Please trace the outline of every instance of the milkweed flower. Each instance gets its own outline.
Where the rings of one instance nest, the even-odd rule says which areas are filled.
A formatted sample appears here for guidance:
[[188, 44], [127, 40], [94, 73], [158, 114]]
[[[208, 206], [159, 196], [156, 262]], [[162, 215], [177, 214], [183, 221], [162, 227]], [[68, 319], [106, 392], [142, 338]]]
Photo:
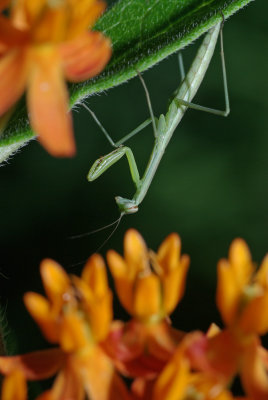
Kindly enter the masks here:
[[110, 41], [99, 32], [88, 31], [106, 7], [101, 0], [62, 0], [58, 1], [38, 0], [16, 0], [12, 2], [4, 1], [0, 2], [0, 10], [4, 9], [10, 3], [8, 16], [0, 15], [0, 89], [1, 93], [0, 108], [0, 115], [4, 114], [21, 96], [27, 88], [27, 102], [30, 122], [33, 129], [38, 135], [39, 140], [49, 153], [55, 156], [72, 156], [75, 152], [75, 145], [73, 135], [72, 120], [68, 108], [68, 94], [65, 79], [71, 82], [79, 82], [90, 78], [98, 74], [104, 68], [110, 57], [111, 53]]
[[172, 328], [168, 318], [182, 297], [184, 292], [186, 276], [189, 265], [189, 256], [180, 254], [181, 244], [179, 236], [174, 233], [168, 236], [161, 245], [157, 253], [149, 250], [140, 234], [135, 229], [129, 229], [126, 234], [124, 240], [124, 258], [111, 249], [107, 254], [107, 259], [115, 284], [117, 294], [123, 306], [133, 318], [126, 324], [119, 322], [114, 323], [105, 343], [107, 352], [113, 359], [118, 369], [126, 375], [148, 377], [152, 377], [161, 371], [184, 334]]
[[59, 345], [59, 347], [14, 357], [0, 357], [0, 371], [7, 376], [4, 386], [5, 397], [2, 396], [2, 400], [8, 400], [9, 390], [11, 390], [8, 380], [16, 379], [22, 382], [18, 387], [18, 399], [25, 400], [20, 392], [24, 389], [22, 375], [25, 380], [34, 380], [48, 378], [58, 373], [51, 389], [43, 394], [40, 398], [58, 400], [63, 399], [84, 399], [85, 392], [91, 400], [128, 399], [128, 394], [123, 382], [117, 374], [111, 361], [99, 345], [108, 333], [112, 317], [112, 295], [108, 287], [105, 266], [102, 258], [98, 255], [93, 255], [89, 260], [84, 269], [81, 278], [74, 276], [68, 276], [61, 266], [52, 260], [44, 260], [41, 265], [41, 274], [47, 298], [33, 292], [26, 293], [24, 300], [28, 310], [39, 326], [44, 336], [50, 343]]
[[268, 332], [268, 254], [264, 259], [259, 269], [253, 264], [249, 250], [245, 242], [240, 239], [236, 239], [231, 245], [229, 255], [229, 260], [220, 260], [218, 266], [218, 279], [217, 294], [216, 298], [218, 307], [225, 324], [243, 335], [257, 334], [262, 335]]
[[[257, 270], [246, 243], [238, 238], [231, 244], [228, 260], [222, 259], [218, 264], [217, 304], [226, 326], [222, 330], [213, 323], [206, 334], [199, 331], [186, 333], [173, 328], [169, 316], [183, 296], [189, 257], [181, 254], [181, 243], [178, 235], [172, 233], [163, 242], [156, 253], [148, 249], [141, 235], [133, 229], [126, 232], [124, 242], [124, 257], [111, 250], [106, 254], [119, 299], [131, 316], [128, 322], [112, 321], [112, 295], [108, 285], [105, 265], [102, 257], [96, 254], [91, 257], [84, 268], [80, 277], [69, 275], [53, 260], [44, 260], [41, 265], [41, 274], [46, 296], [31, 292], [24, 295], [25, 306], [39, 326], [44, 336], [54, 347], [49, 349], [11, 357], [0, 357], [0, 372], [5, 375], [1, 400], [27, 400], [27, 381], [45, 379], [57, 375], [51, 388], [39, 396], [37, 400], [83, 400], [85, 396], [94, 400], [268, 400], [268, 352], [261, 345], [260, 336], [268, 332], [267, 313], [268, 271], [268, 255]], [[238, 374], [246, 396], [234, 397], [229, 386]], [[125, 376], [131, 380], [128, 390], [123, 380]]]
[[207, 371], [211, 375], [215, 375], [221, 382], [229, 383], [239, 372], [244, 389], [251, 400], [268, 400], [268, 353], [261, 345], [260, 336], [268, 332], [268, 254], [264, 259], [258, 271], [252, 260], [248, 247], [242, 239], [235, 239], [231, 245], [228, 260], [223, 259], [218, 262], [218, 279], [216, 301], [223, 320], [226, 324], [226, 328], [210, 336], [202, 336], [192, 346], [189, 353], [197, 368]]
[[234, 398], [229, 390], [225, 389], [214, 380], [210, 378], [210, 379], [203, 373], [191, 372], [191, 364], [183, 352], [183, 346], [180, 345], [176, 352], [170, 361], [166, 366], [156, 381], [152, 393], [152, 400], [159, 400], [163, 399], [168, 400], [182, 400], [193, 399], [216, 400], [234, 400]]
[[186, 275], [189, 265], [189, 257], [186, 255], [180, 255], [181, 245], [180, 239], [178, 235], [174, 233], [169, 235], [161, 245], [157, 253], [147, 249], [145, 242], [139, 233], [134, 228], [127, 231], [124, 240], [124, 258], [111, 249], [107, 254], [107, 261], [114, 279], [117, 294], [124, 308], [136, 319], [150, 323], [165, 319], [168, 315], [172, 313], [184, 294]]
[[27, 398], [27, 388], [25, 379], [23, 374], [20, 370], [16, 370], [8, 376], [4, 381], [2, 385], [2, 394], [1, 399], [4, 400], [26, 400]]
[[[231, 392], [224, 387], [216, 380], [202, 372], [193, 372], [190, 360], [187, 356], [187, 348], [195, 341], [199, 338], [200, 332], [194, 332], [186, 335], [180, 343], [169, 361], [154, 381], [150, 381], [142, 379], [136, 379], [132, 386], [132, 391], [135, 400], [210, 400], [235, 400]], [[251, 400], [249, 399], [243, 398], [243, 400]]]

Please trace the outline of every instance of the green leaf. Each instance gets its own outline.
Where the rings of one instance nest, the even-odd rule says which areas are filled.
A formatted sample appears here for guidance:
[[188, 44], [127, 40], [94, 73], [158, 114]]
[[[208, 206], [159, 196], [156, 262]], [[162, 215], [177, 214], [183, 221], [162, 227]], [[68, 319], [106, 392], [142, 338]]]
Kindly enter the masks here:
[[[111, 38], [113, 45], [113, 56], [108, 66], [98, 77], [82, 83], [70, 85], [70, 103], [72, 107], [79, 103], [86, 97], [120, 84], [137, 75], [135, 70], [144, 71], [166, 57], [189, 44], [222, 19], [222, 15], [227, 18], [253, 0], [120, 0], [108, 10], [96, 24], [95, 29], [101, 31]], [[25, 106], [21, 106], [13, 116], [0, 139], [0, 162], [6, 159], [14, 150], [22, 145], [34, 136], [29, 124]]]

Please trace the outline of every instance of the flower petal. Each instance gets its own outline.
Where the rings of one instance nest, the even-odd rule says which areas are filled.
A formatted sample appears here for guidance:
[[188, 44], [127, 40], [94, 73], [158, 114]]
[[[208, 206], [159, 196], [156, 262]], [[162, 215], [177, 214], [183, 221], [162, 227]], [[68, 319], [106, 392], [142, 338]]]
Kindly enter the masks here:
[[151, 274], [148, 276], [142, 277], [137, 280], [135, 287], [135, 292], [133, 304], [133, 315], [137, 318], [146, 320], [147, 318], [150, 320], [157, 316], [161, 314], [162, 318], [161, 307], [161, 288], [159, 278], [155, 275]]
[[34, 24], [40, 15], [43, 10], [44, 12], [44, 7], [47, 1], [48, 0], [40, 0], [36, 1], [28, 0], [17, 0], [16, 5], [12, 7], [10, 12], [11, 14], [11, 18], [13, 25], [26, 31], [29, 27], [33, 27]]
[[268, 368], [264, 361], [262, 360], [263, 350], [259, 345], [258, 340], [256, 340], [249, 346], [247, 346], [241, 365], [241, 378], [243, 386], [246, 392], [252, 400], [268, 400]]
[[[92, 284], [97, 286], [91, 290], [91, 287], [84, 280], [74, 276], [72, 277], [72, 281], [76, 290], [80, 297], [80, 307], [83, 312], [87, 322], [90, 326], [90, 335], [92, 335], [95, 341], [102, 341], [106, 336], [111, 325], [113, 311], [112, 306], [112, 292], [106, 285], [106, 291], [103, 291], [104, 288], [103, 283], [98, 282], [99, 278], [101, 281], [105, 276], [106, 280], [106, 274], [105, 265], [103, 264], [101, 269], [97, 271], [92, 271], [95, 276], [91, 276], [93, 279]], [[94, 255], [95, 260], [99, 257], [99, 261], [103, 261], [100, 256]], [[94, 289], [97, 291], [94, 293]]]
[[4, 400], [26, 400], [27, 398], [27, 387], [25, 379], [22, 372], [18, 370], [16, 370], [4, 379], [2, 386], [2, 392], [1, 399]]
[[206, 373], [210, 376], [226, 383], [230, 381], [238, 371], [239, 359], [241, 352], [241, 348], [229, 330], [224, 330], [210, 337], [197, 332], [191, 341], [187, 349], [187, 354], [190, 360], [193, 368]]
[[152, 378], [159, 374], [174, 352], [178, 344], [184, 335], [184, 333], [174, 330], [166, 321], [148, 326], [134, 319], [125, 324], [118, 321], [114, 322], [107, 338], [101, 345], [112, 360], [118, 371], [127, 376], [135, 377]]
[[51, 390], [48, 390], [44, 392], [35, 399], [36, 400], [54, 400], [53, 396], [53, 392], [52, 394]]
[[52, 304], [55, 306], [55, 304], [59, 303], [59, 307], [60, 309], [63, 302], [63, 296], [68, 290], [71, 284], [68, 274], [65, 271], [58, 263], [51, 259], [44, 259], [40, 265], [40, 271], [44, 287], [47, 295]]
[[100, 341], [104, 340], [107, 335], [112, 319], [112, 295], [109, 291], [106, 296], [104, 296], [97, 301], [90, 307], [89, 312], [89, 316], [90, 324], [95, 340]]
[[165, 363], [169, 360], [175, 351], [179, 343], [182, 341], [186, 334], [182, 331], [180, 331], [174, 328], [165, 320], [157, 324], [151, 326], [149, 331], [148, 336], [146, 347], [148, 348], [148, 353], [154, 356], [156, 359], [161, 360]]
[[113, 250], [109, 250], [107, 253], [107, 260], [111, 273], [113, 276], [115, 280], [121, 278], [125, 278], [129, 273], [129, 269], [124, 259], [118, 253]]
[[237, 282], [242, 289], [249, 281], [251, 276], [254, 271], [250, 252], [246, 242], [242, 239], [239, 238], [234, 240], [231, 244], [229, 251], [229, 259], [233, 269], [235, 277]]
[[106, 38], [99, 32], [93, 31], [95, 32], [87, 32], [80, 35], [72, 41], [63, 43], [60, 47], [60, 52], [63, 62], [64, 73], [67, 80], [74, 82], [79, 82], [91, 78], [101, 72], [111, 57], [111, 47], [110, 40]]
[[55, 374], [63, 364], [65, 357], [62, 351], [57, 348], [52, 348], [54, 349], [49, 349], [25, 354], [17, 356], [4, 356], [0, 357], [0, 369], [1, 373], [5, 375], [12, 374], [13, 372], [18, 370], [21, 371], [27, 380], [36, 380], [49, 378]]
[[35, 321], [39, 326], [43, 334], [49, 342], [54, 343], [58, 343], [58, 327], [55, 318], [55, 313], [51, 310], [51, 306], [47, 299], [40, 295], [32, 292], [29, 292], [24, 295], [24, 302], [27, 309], [30, 314]]
[[130, 400], [127, 390], [122, 380], [115, 372], [114, 367], [111, 361], [103, 351], [99, 347], [95, 347], [90, 357], [86, 358], [83, 363], [81, 360], [80, 369], [87, 395], [92, 400]]
[[133, 280], [139, 272], [147, 270], [149, 266], [148, 251], [145, 243], [141, 235], [134, 229], [129, 229], [126, 233], [124, 239], [124, 254], [125, 258], [128, 268], [128, 274]]
[[171, 360], [166, 366], [163, 371], [159, 376], [154, 387], [152, 400], [157, 400], [175, 400], [183, 398], [189, 381], [190, 370], [190, 366], [188, 360], [183, 357], [183, 353], [179, 351]]
[[[10, 20], [2, 15], [0, 15], [0, 43], [6, 46], [14, 46], [18, 47], [27, 44], [29, 38], [28, 34], [20, 30], [15, 28], [10, 22]], [[0, 10], [1, 8], [1, 3], [0, 5]]]
[[161, 266], [164, 270], [166, 272], [170, 271], [176, 268], [179, 262], [181, 247], [181, 242], [180, 238], [177, 233], [172, 233], [162, 242], [158, 250], [157, 255], [157, 260]]
[[256, 281], [262, 286], [264, 290], [268, 290], [268, 253], [264, 258], [260, 267], [255, 277]]
[[[109, 250], [107, 253], [107, 261], [112, 275], [114, 279], [117, 294], [121, 303], [128, 313], [132, 315], [133, 309], [133, 277], [128, 275], [131, 275], [130, 269], [123, 258], [117, 253], [113, 250]], [[134, 270], [132, 274], [134, 276]]]
[[140, 323], [135, 320], [131, 320], [130, 322], [125, 324], [120, 321], [114, 321], [114, 322], [107, 338], [102, 344], [106, 354], [113, 360], [113, 363], [118, 371], [125, 376], [138, 377], [152, 377], [163, 368], [163, 362], [159, 363], [157, 359], [149, 354], [143, 355], [146, 344], [146, 331], [143, 324]]
[[2, 11], [10, 4], [11, 0], [0, 0], [0, 11]]
[[106, 339], [102, 344], [102, 346], [105, 350], [106, 354], [108, 354], [110, 358], [112, 358], [115, 363], [122, 361], [125, 362], [133, 359], [139, 357], [142, 351], [144, 344], [145, 336], [145, 332], [141, 324], [135, 320], [132, 320], [126, 324], [121, 321], [113, 321], [111, 328], [108, 335]]
[[88, 343], [88, 333], [85, 327], [84, 319], [77, 313], [69, 313], [63, 317], [62, 322], [60, 328], [61, 328], [60, 337], [60, 344], [62, 349], [66, 352], [73, 352], [77, 351], [86, 347]]
[[162, 277], [163, 291], [163, 305], [164, 309], [167, 314], [171, 314], [174, 309], [182, 298], [185, 290], [186, 277], [190, 262], [190, 258], [186, 255], [182, 255], [180, 262], [177, 262], [177, 268], [172, 270], [166, 274]]
[[60, 157], [72, 157], [75, 153], [75, 145], [73, 135], [71, 114], [68, 111], [68, 94], [63, 75], [58, 53], [53, 46], [39, 46], [38, 49], [33, 50], [32, 55], [32, 66], [29, 83], [27, 98], [30, 122], [35, 132], [39, 135], [38, 139], [50, 154]]
[[68, 38], [72, 38], [89, 29], [93, 26], [97, 18], [102, 14], [106, 7], [106, 3], [102, 1], [98, 0], [79, 0], [79, 4], [76, 0], [69, 0], [69, 4], [71, 4], [72, 11], [70, 24], [67, 32]]
[[108, 289], [108, 283], [106, 269], [104, 261], [102, 257], [98, 254], [93, 254], [89, 259], [86, 264], [82, 272], [81, 278], [87, 283], [94, 294], [98, 297], [105, 295]]
[[253, 298], [243, 311], [240, 319], [239, 320], [239, 325], [243, 332], [247, 333], [255, 333], [260, 335], [264, 335], [268, 330], [268, 291], [265, 293], [257, 297]]
[[71, 358], [68, 359], [64, 368], [58, 375], [53, 385], [52, 389], [46, 392], [44, 399], [41, 396], [41, 400], [60, 400], [66, 399], [71, 400], [84, 400], [84, 391], [83, 384], [80, 373], [79, 368], [73, 363]]
[[240, 288], [238, 286], [234, 274], [233, 270], [227, 260], [224, 259], [219, 261], [217, 268], [217, 285], [216, 300], [217, 306], [226, 325], [233, 324], [238, 309], [239, 301], [241, 294]]
[[133, 393], [134, 397], [135, 400], [151, 400], [155, 381], [141, 378], [136, 378], [133, 382], [131, 386], [131, 393]]
[[1, 75], [0, 84], [0, 115], [4, 114], [20, 97], [25, 89], [26, 82], [27, 66], [27, 56], [25, 51], [19, 50], [12, 50], [5, 55], [0, 58], [0, 77]]

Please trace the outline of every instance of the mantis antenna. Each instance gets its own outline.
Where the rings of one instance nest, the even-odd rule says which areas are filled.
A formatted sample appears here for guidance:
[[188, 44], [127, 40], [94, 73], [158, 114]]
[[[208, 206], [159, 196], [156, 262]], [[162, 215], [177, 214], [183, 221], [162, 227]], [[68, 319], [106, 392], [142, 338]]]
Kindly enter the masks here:
[[[114, 226], [114, 227], [111, 232], [101, 244], [95, 251], [95, 253], [99, 252], [103, 247], [109, 240], [113, 235], [117, 229], [119, 225], [124, 214], [122, 212], [120, 215], [116, 220], [109, 224], [97, 229], [93, 230], [92, 231], [76, 235], [71, 236], [67, 239], [77, 239], [83, 237], [88, 236], [95, 233], [105, 230], [110, 227]], [[69, 268], [84, 264], [87, 260], [83, 260], [72, 264], [69, 267]]]
[[[75, 235], [70, 236], [67, 238], [71, 240], [75, 239], [79, 239], [83, 237], [89, 236], [96, 233], [100, 232], [107, 229], [115, 225], [117, 226], [112, 230], [112, 235], [117, 228], [121, 220], [122, 216], [120, 214], [119, 218], [118, 218], [114, 221], [113, 222], [99, 228], [92, 230], [91, 231]], [[101, 247], [104, 245], [109, 238], [110, 236], [105, 241], [105, 242]]]
[[[207, 32], [200, 46], [189, 70], [185, 76], [182, 61], [180, 58], [180, 67], [183, 79], [180, 85], [176, 91], [167, 111], [166, 115], [161, 114], [158, 120], [154, 117], [149, 94], [144, 81], [139, 72], [137, 72], [140, 78], [145, 91], [151, 118], [147, 120], [115, 144], [96, 116], [87, 106], [83, 105], [91, 114], [115, 150], [95, 161], [88, 174], [87, 178], [90, 182], [96, 179], [121, 158], [126, 155], [129, 165], [132, 178], [136, 188], [136, 192], [131, 200], [117, 195], [115, 199], [119, 209], [121, 216], [137, 212], [139, 206], [143, 200], [150, 186], [166, 148], [174, 132], [187, 109], [191, 108], [223, 116], [227, 116], [230, 112], [225, 63], [224, 59], [222, 29], [222, 23], [218, 23]], [[221, 38], [221, 55], [225, 102], [225, 110], [222, 111], [197, 105], [191, 102], [204, 78], [214, 52], [219, 34]], [[140, 177], [134, 156], [130, 147], [120, 146], [150, 123], [153, 122], [154, 134], [154, 145], [146, 169], [141, 179]]]

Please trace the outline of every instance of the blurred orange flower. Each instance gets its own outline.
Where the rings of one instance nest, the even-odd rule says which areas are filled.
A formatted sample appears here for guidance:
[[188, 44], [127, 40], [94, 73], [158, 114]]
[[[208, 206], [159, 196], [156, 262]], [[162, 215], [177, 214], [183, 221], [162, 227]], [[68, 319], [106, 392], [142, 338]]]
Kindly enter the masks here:
[[[21, 96], [27, 87], [27, 101], [31, 126], [38, 135], [40, 141], [49, 153], [55, 156], [72, 156], [75, 152], [75, 145], [73, 135], [72, 120], [69, 112], [68, 93], [64, 80], [75, 82], [86, 80], [98, 74], [105, 66], [111, 55], [110, 41], [99, 32], [88, 31], [105, 8], [105, 4], [99, 0], [62, 0], [58, 1], [38, 0], [16, 0], [11, 3], [9, 10], [9, 16], [0, 15], [0, 76], [0, 90], [2, 94], [0, 102], [0, 115], [4, 114]], [[9, 1], [1, 1], [0, 11], [8, 5]]]
[[4, 381], [2, 387], [2, 394], [1, 399], [4, 400], [26, 400], [27, 396], [27, 391], [26, 382], [24, 376], [20, 370], [16, 370], [7, 377]]
[[185, 336], [177, 348], [174, 354], [166, 365], [162, 371], [154, 381], [150, 381], [143, 379], [136, 379], [132, 386], [132, 391], [135, 400], [188, 400], [192, 399], [213, 400], [235, 400], [230, 391], [225, 388], [216, 380], [202, 372], [193, 372], [192, 370], [190, 361], [187, 357], [186, 351], [193, 341], [199, 338], [200, 332], [194, 332]]
[[[48, 341], [52, 343], [59, 344], [59, 348], [51, 349], [19, 356], [7, 357], [0, 357], [0, 371], [7, 376], [4, 386], [4, 393], [6, 397], [2, 396], [2, 400], [11, 399], [11, 393], [17, 393], [15, 388], [8, 384], [9, 380], [17, 379], [21, 382], [21, 373], [26, 380], [44, 379], [58, 373], [52, 388], [40, 397], [46, 399], [83, 399], [85, 392], [91, 400], [128, 399], [128, 394], [123, 382], [116, 373], [112, 363], [99, 345], [100, 341], [104, 339], [108, 332], [112, 317], [112, 295], [108, 287], [105, 266], [102, 258], [98, 255], [93, 255], [89, 260], [84, 269], [81, 278], [74, 276], [69, 277], [59, 264], [49, 259], [43, 261], [41, 265], [41, 274], [47, 298], [35, 293], [26, 293], [24, 300], [27, 308]], [[23, 383], [18, 386], [18, 399], [24, 399], [21, 395]]]
[[226, 325], [231, 327], [236, 330], [238, 334], [248, 335], [252, 333], [263, 335], [268, 331], [268, 254], [264, 259], [258, 271], [252, 261], [249, 250], [245, 242], [241, 239], [235, 239], [230, 247], [229, 256], [229, 260], [220, 260], [218, 264], [217, 304], [222, 317]]
[[116, 291], [121, 302], [125, 309], [134, 317], [129, 323], [115, 322], [104, 344], [106, 351], [113, 359], [120, 372], [129, 376], [152, 378], [161, 371], [175, 350], [184, 333], [173, 329], [167, 317], [174, 309], [183, 296], [187, 271], [189, 266], [189, 257], [181, 254], [181, 244], [179, 236], [174, 233], [169, 235], [161, 245], [157, 253], [147, 249], [145, 242], [139, 233], [133, 229], [129, 229], [126, 234], [124, 240], [124, 258], [111, 249], [107, 254], [107, 260], [115, 282]]
[[[105, 265], [102, 257], [96, 254], [91, 257], [84, 268], [80, 277], [69, 275], [53, 260], [44, 260], [41, 265], [41, 273], [46, 297], [30, 292], [24, 296], [26, 307], [39, 326], [46, 339], [59, 347], [11, 357], [0, 357], [0, 372], [5, 375], [1, 400], [27, 400], [27, 380], [45, 379], [57, 375], [52, 387], [39, 396], [37, 400], [83, 400], [85, 396], [93, 400], [184, 400], [192, 399], [215, 400], [268, 400], [268, 353], [261, 345], [259, 336], [268, 331], [266, 301], [268, 285], [268, 260], [266, 256], [258, 271], [253, 263], [246, 243], [239, 238], [231, 244], [229, 260], [220, 260], [218, 267], [217, 304], [227, 327], [222, 330], [213, 323], [206, 334], [198, 331], [187, 333], [174, 329], [168, 317], [183, 295], [189, 260], [188, 256], [182, 255], [179, 235], [170, 234], [161, 245], [157, 253], [148, 250], [144, 241], [138, 232], [132, 229], [126, 232], [124, 243], [124, 258], [110, 249], [107, 256], [120, 300], [132, 317], [129, 322], [112, 321], [112, 294], [108, 285]], [[229, 386], [238, 374], [246, 396], [233, 397]], [[131, 379], [129, 391], [120, 374]]]
[[235, 239], [230, 247], [229, 260], [219, 260], [218, 266], [217, 305], [227, 328], [214, 334], [200, 337], [191, 347], [189, 353], [195, 366], [199, 369], [206, 371], [211, 375], [215, 376], [225, 384], [231, 381], [237, 373], [240, 373], [243, 386], [246, 392], [252, 400], [268, 400], [268, 352], [261, 345], [259, 336], [268, 333], [268, 256], [265, 257], [258, 271], [252, 261], [249, 249], [243, 239]]
[[127, 231], [124, 240], [124, 258], [111, 249], [107, 254], [107, 260], [116, 285], [116, 291], [121, 302], [125, 309], [135, 318], [148, 324], [165, 319], [174, 310], [184, 293], [186, 276], [189, 265], [189, 257], [186, 255], [180, 255], [181, 247], [181, 242], [179, 236], [174, 233], [169, 235], [164, 241], [156, 254], [152, 251], [147, 249], [145, 242], [138, 232], [134, 228]]

